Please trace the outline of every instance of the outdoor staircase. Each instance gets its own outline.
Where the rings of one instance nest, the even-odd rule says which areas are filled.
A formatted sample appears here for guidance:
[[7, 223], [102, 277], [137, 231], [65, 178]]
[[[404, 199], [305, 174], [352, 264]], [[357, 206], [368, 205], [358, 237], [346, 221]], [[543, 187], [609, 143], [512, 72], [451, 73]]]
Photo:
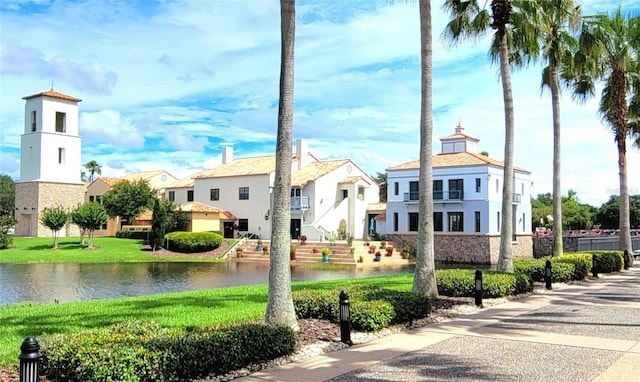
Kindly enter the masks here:
[[[380, 249], [381, 241], [375, 241], [368, 244], [375, 246], [374, 253], [370, 253], [370, 248], [364, 241], [354, 241], [351, 245], [344, 241], [337, 241], [332, 245], [328, 242], [315, 242], [307, 241], [304, 245], [297, 241], [293, 241], [290, 243], [296, 247], [296, 253], [295, 260], [291, 260], [291, 265], [302, 265], [306, 263], [323, 263], [321, 250], [327, 247], [330, 251], [328, 264], [362, 267], [400, 265], [404, 265], [412, 263], [414, 259], [404, 259], [400, 249], [396, 248], [392, 243], [387, 243], [387, 246], [393, 246], [393, 250], [391, 256], [386, 256], [387, 252], [386, 249]], [[240, 262], [269, 262], [269, 255], [262, 250], [258, 250], [258, 240], [254, 239], [250, 239], [245, 241], [236, 247], [241, 249], [242, 253], [238, 256], [238, 252], [234, 251], [230, 254], [230, 258]], [[381, 260], [376, 262], [374, 260], [376, 251], [381, 252]], [[263, 240], [263, 247], [270, 248], [270, 241]], [[351, 254], [350, 247], [354, 247], [354, 253]], [[362, 256], [362, 261], [360, 262], [360, 256]]]

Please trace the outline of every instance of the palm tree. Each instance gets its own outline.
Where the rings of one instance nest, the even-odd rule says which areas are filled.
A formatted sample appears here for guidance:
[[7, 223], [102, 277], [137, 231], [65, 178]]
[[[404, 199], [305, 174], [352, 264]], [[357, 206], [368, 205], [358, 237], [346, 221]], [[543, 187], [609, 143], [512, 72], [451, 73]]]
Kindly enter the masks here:
[[101, 175], [101, 165], [98, 164], [96, 160], [91, 160], [84, 165], [85, 169], [86, 169], [90, 176], [90, 178], [89, 182], [92, 182], [94, 179], [94, 174], [95, 174]]
[[553, 139], [553, 194], [552, 204], [554, 243], [554, 256], [559, 256], [563, 254], [562, 219], [561, 163], [561, 136], [559, 68], [561, 63], [571, 56], [577, 47], [577, 41], [573, 35], [579, 30], [581, 15], [581, 8], [572, 0], [566, 0], [550, 1], [540, 0], [538, 1], [525, 1], [520, 3], [520, 8], [528, 23], [532, 23], [533, 38], [538, 44], [534, 48], [527, 44], [533, 51], [521, 52], [525, 55], [541, 55], [547, 64], [542, 73], [542, 87], [550, 89], [552, 101]]
[[445, 0], [444, 9], [450, 13], [451, 19], [442, 35], [453, 44], [464, 38], [476, 38], [484, 34], [492, 27], [495, 31], [490, 52], [493, 60], [499, 60], [500, 71], [502, 83], [505, 119], [505, 137], [501, 218], [500, 247], [498, 263], [498, 271], [513, 272], [513, 255], [511, 246], [513, 233], [513, 152], [514, 128], [514, 113], [511, 80], [510, 75], [510, 54], [507, 25], [511, 22], [512, 12], [512, 5], [510, 0], [491, 0], [491, 15], [486, 8], [480, 7], [477, 0]]
[[[638, 56], [640, 52], [640, 17], [623, 16], [620, 8], [611, 16], [604, 14], [585, 17], [580, 38], [580, 49], [576, 55], [574, 65], [567, 74], [575, 97], [582, 101], [595, 94], [596, 83], [600, 82], [603, 86], [599, 109], [603, 121], [612, 129], [618, 152], [619, 183], [620, 191], [620, 230], [619, 249], [631, 251], [629, 196], [627, 179], [626, 146], [627, 137], [633, 139], [634, 129], [637, 125], [637, 108], [635, 104], [640, 87], [640, 69]], [[627, 104], [629, 97], [632, 105]]]
[[417, 255], [412, 290], [415, 293], [421, 294], [432, 297], [438, 297], [437, 283], [435, 272], [433, 211], [433, 181], [432, 144], [433, 130], [432, 107], [432, 58], [433, 54], [432, 33], [431, 8], [430, 0], [419, 0], [421, 46], [421, 107], [420, 130], [420, 157], [419, 188], [421, 192], [419, 203], [419, 222]]
[[290, 200], [293, 117], [294, 85], [295, 7], [295, 0], [281, 0], [281, 58], [279, 103], [275, 177], [273, 195], [273, 210], [272, 219], [270, 265], [268, 287], [268, 298], [265, 317], [266, 323], [287, 325], [297, 330], [298, 326], [292, 298], [290, 266]]

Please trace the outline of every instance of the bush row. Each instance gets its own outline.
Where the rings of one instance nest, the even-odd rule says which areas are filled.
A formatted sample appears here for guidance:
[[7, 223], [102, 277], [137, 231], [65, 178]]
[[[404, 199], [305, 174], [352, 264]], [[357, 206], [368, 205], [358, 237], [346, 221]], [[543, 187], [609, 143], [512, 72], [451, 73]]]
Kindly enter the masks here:
[[42, 364], [43, 372], [49, 379], [72, 382], [102, 381], [144, 382], [149, 381], [177, 381], [196, 378], [212, 373], [221, 374], [244, 367], [255, 362], [261, 362], [293, 353], [296, 345], [296, 335], [290, 327], [255, 324], [242, 324], [237, 326], [199, 329], [172, 333], [152, 322], [128, 322], [113, 326], [107, 331], [94, 331], [46, 336], [41, 339], [43, 359]]
[[[515, 273], [511, 274], [494, 271], [485, 271], [483, 274], [483, 298], [494, 298], [501, 297], [529, 292], [533, 290], [533, 281], [528, 275], [520, 273]], [[471, 269], [444, 269], [436, 271], [436, 277], [438, 285], [438, 293], [442, 295], [453, 297], [471, 297], [475, 295], [475, 270]]]
[[146, 231], [125, 231], [121, 230], [116, 232], [116, 237], [118, 238], [131, 239], [144, 240], [146, 241], [150, 232]]
[[166, 243], [166, 249], [176, 252], [188, 253], [205, 252], [218, 248], [223, 241], [223, 237], [220, 233], [212, 232], [192, 232], [176, 231], [165, 235]]

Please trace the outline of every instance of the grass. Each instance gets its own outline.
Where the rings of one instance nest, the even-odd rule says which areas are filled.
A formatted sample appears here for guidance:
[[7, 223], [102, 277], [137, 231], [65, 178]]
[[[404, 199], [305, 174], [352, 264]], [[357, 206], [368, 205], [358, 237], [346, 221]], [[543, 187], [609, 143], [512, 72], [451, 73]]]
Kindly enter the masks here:
[[14, 237], [14, 247], [0, 251], [0, 263], [101, 263], [124, 262], [210, 262], [220, 261], [216, 258], [188, 256], [182, 257], [159, 257], [142, 250], [143, 243], [141, 240], [123, 239], [111, 237], [102, 237], [94, 238], [94, 249], [88, 249], [81, 245], [78, 237], [59, 238], [59, 249], [53, 249], [53, 238], [42, 238]]
[[[260, 319], [264, 317], [267, 301], [267, 284], [163, 294], [59, 304], [18, 304], [0, 308], [0, 365], [16, 365], [21, 342], [28, 336], [69, 332], [76, 332], [94, 329], [104, 329], [119, 322], [136, 320], [157, 322], [164, 327], [177, 330], [187, 328], [229, 324]], [[344, 280], [296, 282], [292, 286], [293, 291], [303, 289], [330, 290], [356, 284], [383, 286], [390, 289], [407, 291], [411, 289], [413, 281], [413, 274], [398, 275]]]

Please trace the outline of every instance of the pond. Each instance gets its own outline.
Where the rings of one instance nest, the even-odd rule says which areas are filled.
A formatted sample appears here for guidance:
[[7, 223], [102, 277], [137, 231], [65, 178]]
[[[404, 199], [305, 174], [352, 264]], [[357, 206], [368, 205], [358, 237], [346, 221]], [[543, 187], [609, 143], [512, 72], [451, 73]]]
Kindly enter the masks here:
[[[223, 263], [121, 263], [87, 264], [66, 263], [60, 264], [0, 264], [0, 306], [24, 302], [48, 303], [81, 301], [86, 300], [144, 295], [215, 288], [232, 286], [268, 283], [268, 264], [227, 262]], [[361, 269], [356, 268], [323, 270], [298, 267], [292, 267], [292, 281], [309, 281], [343, 279], [387, 275], [413, 272], [413, 266], [392, 267]]]

